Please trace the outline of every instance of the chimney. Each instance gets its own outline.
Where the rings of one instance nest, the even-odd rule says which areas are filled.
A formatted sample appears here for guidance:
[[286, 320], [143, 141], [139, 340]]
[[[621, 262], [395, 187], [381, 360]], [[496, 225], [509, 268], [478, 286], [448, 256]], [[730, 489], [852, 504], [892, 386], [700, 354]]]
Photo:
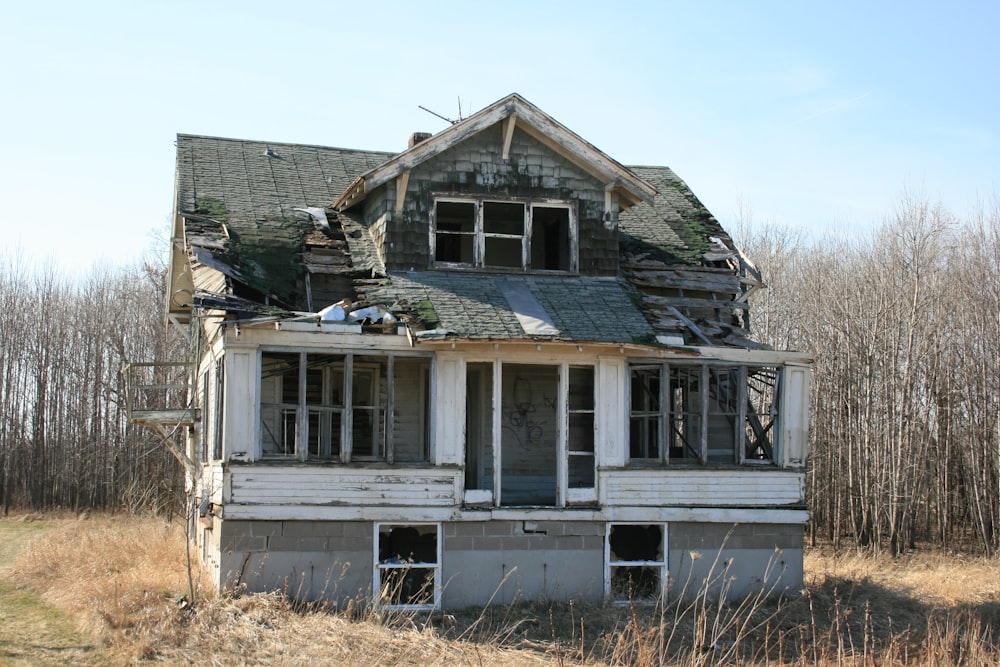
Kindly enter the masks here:
[[415, 132], [410, 135], [408, 144], [408, 148], [411, 148], [432, 136], [431, 133], [425, 132]]

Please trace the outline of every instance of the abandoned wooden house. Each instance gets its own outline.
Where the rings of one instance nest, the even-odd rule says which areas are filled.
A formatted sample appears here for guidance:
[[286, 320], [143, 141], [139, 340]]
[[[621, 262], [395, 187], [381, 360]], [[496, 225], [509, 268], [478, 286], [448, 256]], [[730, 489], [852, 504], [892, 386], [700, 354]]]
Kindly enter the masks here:
[[449, 608], [526, 599], [655, 599], [711, 578], [731, 595], [801, 585], [809, 361], [807, 354], [769, 349], [750, 339], [747, 298], [760, 284], [757, 272], [682, 180], [666, 167], [624, 167], [515, 93], [433, 135], [417, 132], [399, 154], [185, 135], [178, 136], [168, 318], [190, 337], [186, 403], [136, 411], [135, 419], [160, 428], [183, 425], [200, 509], [195, 536], [203, 565], [220, 588], [284, 589], [301, 598], [362, 599], [388, 607]]

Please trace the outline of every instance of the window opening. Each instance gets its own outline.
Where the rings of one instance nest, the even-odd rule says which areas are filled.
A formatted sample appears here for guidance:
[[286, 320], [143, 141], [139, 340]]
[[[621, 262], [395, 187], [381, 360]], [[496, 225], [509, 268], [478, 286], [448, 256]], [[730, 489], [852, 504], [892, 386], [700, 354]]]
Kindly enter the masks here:
[[773, 463], [778, 406], [780, 367], [756, 367], [703, 364], [672, 365], [647, 363], [630, 365], [630, 381], [629, 456], [637, 464], [661, 462], [736, 463]]
[[775, 427], [777, 422], [780, 373], [780, 369], [775, 367], [747, 367], [747, 412], [744, 455], [747, 462], [769, 462], [774, 460], [774, 443]]
[[435, 201], [431, 236], [435, 264], [447, 268], [485, 268], [502, 270], [570, 272], [576, 270], [576, 233], [574, 208], [568, 204], [539, 204], [523, 201], [470, 200], [440, 199]]
[[224, 398], [225, 376], [225, 367], [222, 359], [218, 359], [215, 364], [215, 372], [216, 378], [214, 390], [215, 398], [214, 403], [215, 407], [214, 414], [212, 440], [212, 455], [213, 459], [218, 460], [222, 458], [223, 454], [223, 426], [224, 422], [223, 418]]
[[535, 270], [558, 271], [571, 271], [570, 250], [572, 244], [569, 212], [569, 208], [531, 205], [531, 268]]
[[438, 524], [376, 524], [374, 583], [375, 603], [381, 607], [409, 610], [436, 609], [440, 603], [440, 532]]
[[501, 400], [501, 505], [555, 505], [557, 500], [558, 416], [557, 412], [558, 382], [558, 366], [503, 364], [501, 376], [502, 385]]
[[595, 388], [593, 367], [569, 367], [568, 372], [569, 381], [568, 394], [568, 431], [567, 444], [568, 488], [593, 488], [595, 484], [595, 456], [594, 445], [595, 439], [594, 394]]
[[487, 201], [482, 204], [483, 218], [484, 256], [483, 264], [488, 267], [509, 268], [521, 268], [524, 263], [524, 251], [525, 207], [522, 203], [494, 202]]
[[667, 580], [666, 529], [665, 524], [609, 524], [607, 534], [607, 552], [606, 591], [609, 598], [616, 603], [655, 603], [663, 597]]
[[427, 457], [430, 361], [424, 358], [398, 358], [391, 356], [266, 352], [261, 355], [261, 453], [264, 458], [295, 458], [332, 461], [343, 460], [425, 461]]
[[466, 456], [465, 479], [466, 489], [492, 491], [494, 484], [493, 417], [493, 363], [468, 363], [466, 369]]
[[472, 202], [436, 201], [435, 261], [460, 264], [471, 264], [475, 262], [474, 251], [476, 235], [476, 205]]

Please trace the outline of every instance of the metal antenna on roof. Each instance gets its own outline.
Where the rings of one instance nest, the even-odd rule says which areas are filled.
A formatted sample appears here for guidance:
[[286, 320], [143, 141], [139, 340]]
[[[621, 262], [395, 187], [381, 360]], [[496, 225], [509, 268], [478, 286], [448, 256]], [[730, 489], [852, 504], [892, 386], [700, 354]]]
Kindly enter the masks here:
[[429, 113], [450, 123], [451, 124], [455, 124], [459, 122], [459, 121], [448, 118], [443, 115], [433, 111], [421, 105], [418, 105], [418, 109], [419, 108]]

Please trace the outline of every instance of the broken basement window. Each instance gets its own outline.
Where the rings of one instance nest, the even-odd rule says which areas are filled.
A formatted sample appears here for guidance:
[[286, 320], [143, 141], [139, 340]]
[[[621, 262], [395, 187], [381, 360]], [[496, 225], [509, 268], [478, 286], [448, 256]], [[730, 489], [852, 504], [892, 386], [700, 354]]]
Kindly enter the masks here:
[[441, 586], [440, 559], [440, 527], [436, 524], [376, 524], [376, 554], [372, 588], [375, 592], [375, 604], [382, 607], [409, 610], [433, 609], [439, 607]]
[[607, 552], [606, 591], [610, 600], [619, 603], [655, 603], [664, 595], [667, 578], [667, 566], [665, 537], [667, 527], [663, 524], [632, 524], [617, 523], [608, 525], [607, 538]]

